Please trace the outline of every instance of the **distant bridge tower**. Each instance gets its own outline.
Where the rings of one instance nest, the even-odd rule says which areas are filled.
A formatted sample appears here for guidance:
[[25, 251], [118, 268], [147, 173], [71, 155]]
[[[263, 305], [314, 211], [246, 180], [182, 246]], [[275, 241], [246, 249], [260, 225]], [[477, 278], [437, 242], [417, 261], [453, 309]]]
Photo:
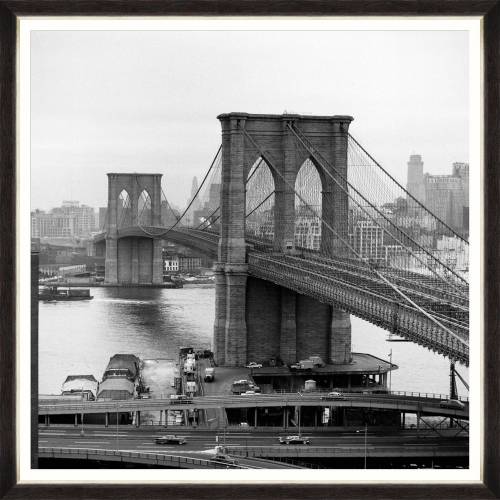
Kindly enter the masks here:
[[[216, 274], [216, 305], [214, 331], [214, 349], [217, 363], [229, 366], [240, 366], [249, 361], [257, 361], [279, 356], [286, 364], [313, 355], [322, 356], [324, 360], [333, 363], [349, 362], [351, 358], [351, 328], [349, 314], [270, 282], [248, 277], [246, 258], [245, 225], [245, 183], [250, 170], [258, 158], [264, 156], [273, 163], [276, 170], [270, 169], [274, 179], [275, 198], [274, 215], [274, 246], [277, 252], [293, 252], [295, 228], [295, 182], [300, 168], [311, 155], [303, 148], [299, 147], [289, 126], [296, 126], [318, 154], [347, 177], [347, 149], [348, 129], [353, 117], [345, 116], [258, 115], [242, 113], [230, 113], [218, 116], [222, 126], [221, 233]], [[322, 218], [341, 236], [347, 238], [348, 198], [339, 185], [319, 170], [322, 186]], [[335, 248], [335, 242], [331, 232], [323, 231], [322, 248]]]
[[155, 285], [163, 283], [163, 271], [161, 239], [154, 239], [141, 229], [141, 227], [161, 227], [161, 180], [162, 174], [142, 174], [108, 173], [108, 201], [106, 225], [105, 283], [118, 285], [131, 284], [150, 284]]

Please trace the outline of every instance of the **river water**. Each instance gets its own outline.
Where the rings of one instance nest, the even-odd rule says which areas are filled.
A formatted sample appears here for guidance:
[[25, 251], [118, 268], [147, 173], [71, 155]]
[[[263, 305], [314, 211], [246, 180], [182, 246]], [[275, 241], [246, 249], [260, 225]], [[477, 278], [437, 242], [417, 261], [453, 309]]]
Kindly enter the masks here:
[[[215, 288], [211, 285], [190, 285], [180, 289], [114, 288], [92, 288], [93, 300], [72, 302], [39, 303], [39, 393], [44, 394], [58, 394], [67, 374], [93, 374], [99, 381], [110, 357], [117, 353], [133, 353], [144, 359], [176, 359], [179, 348], [185, 346], [210, 348], [213, 328]], [[407, 342], [386, 342], [388, 332], [352, 316], [352, 340], [354, 352], [366, 352], [387, 360], [392, 348], [392, 361], [400, 367], [392, 375], [392, 389], [445, 394], [449, 393], [449, 363], [445, 358], [417, 345]], [[457, 364], [458, 371], [468, 380], [468, 369]], [[459, 394], [467, 395], [463, 386], [459, 386]]]

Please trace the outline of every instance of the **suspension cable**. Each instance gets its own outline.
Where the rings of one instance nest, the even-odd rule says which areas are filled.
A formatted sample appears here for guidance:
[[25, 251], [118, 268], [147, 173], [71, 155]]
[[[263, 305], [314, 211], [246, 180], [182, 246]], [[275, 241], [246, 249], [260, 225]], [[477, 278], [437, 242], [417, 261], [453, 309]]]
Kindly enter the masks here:
[[[302, 144], [303, 146], [316, 160], [323, 170], [340, 188], [364, 213], [366, 213], [371, 220], [378, 224], [375, 218], [358, 202], [354, 198], [344, 187], [321, 162], [323, 162], [332, 167], [336, 173], [352, 190], [384, 219], [400, 233], [412, 242], [432, 259], [461, 281], [464, 285], [468, 285], [467, 281], [435, 257], [426, 249], [416, 242], [381, 212], [364, 196], [333, 166], [323, 158], [321, 154], [316, 152], [313, 148], [307, 145], [303, 138], [299, 135], [295, 129], [288, 124], [287, 126]], [[416, 259], [426, 267], [426, 264], [399, 239], [390, 233], [388, 233]], [[449, 284], [451, 283], [431, 268], [430, 271], [440, 280]], [[321, 157], [319, 162], [317, 156]], [[457, 285], [452, 282], [455, 287]]]
[[[254, 169], [252, 171], [248, 177], [245, 182], [245, 185], [249, 184], [248, 183], [256, 173], [262, 164], [264, 159], [260, 158], [258, 163]], [[206, 227], [202, 228], [204, 230], [206, 229], [215, 223], [220, 217], [220, 214], [215, 220], [210, 222]], [[264, 203], [271, 196], [269, 195], [265, 200], [254, 209], [251, 213], [252, 213]], [[220, 205], [206, 218], [208, 219], [218, 210], [220, 209]], [[206, 219], [198, 226], [194, 229], [199, 229], [202, 225], [206, 223]], [[245, 216], [247, 217], [251, 214], [249, 214]]]
[[247, 218], [250, 216], [267, 201], [271, 196], [275, 194], [275, 193], [274, 189], [269, 195], [252, 210], [247, 215], [246, 213], [245, 218]]
[[186, 208], [177, 221], [170, 227], [164, 231], [160, 233], [151, 233], [145, 230], [143, 227], [139, 226], [142, 231], [150, 236], [155, 237], [163, 237], [176, 227], [189, 210], [194, 202], [206, 181], [216, 162], [219, 157], [222, 147], [222, 145], [220, 145], [214, 158], [199, 187]]
[[209, 214], [205, 219], [205, 220], [200, 223], [195, 229], [200, 229], [202, 225], [209, 221], [212, 216], [220, 209], [220, 206], [219, 206]]
[[[341, 236], [325, 221], [321, 218], [322, 222], [361, 260], [365, 262], [372, 271], [399, 295], [408, 302], [430, 320], [458, 341], [468, 345], [468, 343], [461, 337], [453, 332], [444, 325], [415, 302], [384, 276], [371, 264], [369, 260], [363, 257]], [[268, 165], [280, 176], [283, 181], [289, 188], [291, 187], [293, 191], [306, 206], [318, 217], [318, 215], [308, 206], [303, 198], [295, 190], [280, 172], [276, 168], [270, 160], [270, 156], [264, 153], [260, 147], [249, 133], [239, 125], [238, 126], [243, 133], [260, 153]]]
[[443, 221], [433, 213], [424, 205], [409, 192], [390, 174], [377, 162], [357, 140], [349, 133], [348, 134], [349, 138], [370, 158], [380, 170], [386, 174], [397, 186], [421, 208], [435, 219], [442, 225], [463, 242], [469, 247], [469, 242], [459, 234], [454, 231], [447, 223]]

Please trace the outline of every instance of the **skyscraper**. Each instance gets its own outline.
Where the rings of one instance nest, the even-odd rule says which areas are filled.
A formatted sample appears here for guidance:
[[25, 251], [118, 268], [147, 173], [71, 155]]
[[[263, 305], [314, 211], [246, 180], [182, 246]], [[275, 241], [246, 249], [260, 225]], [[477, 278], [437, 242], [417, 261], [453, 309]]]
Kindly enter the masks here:
[[423, 167], [422, 156], [414, 154], [416, 155], [411, 155], [409, 160], [407, 164], [407, 191], [415, 198], [419, 201], [423, 203], [425, 200], [425, 193]]
[[197, 223], [195, 220], [195, 213], [200, 209], [201, 205], [200, 201], [200, 197], [196, 195], [198, 191], [198, 181], [196, 175], [192, 181], [191, 193], [186, 205], [187, 207], [196, 196], [196, 198], [190, 207], [186, 215], [186, 219], [187, 225], [191, 226]]
[[[408, 164], [407, 190], [412, 196], [423, 204], [434, 215], [456, 230], [468, 230], [469, 184], [469, 163], [454, 162], [451, 175], [433, 175], [423, 172], [423, 162], [420, 155], [411, 155]], [[408, 196], [408, 216], [416, 216], [418, 204]]]

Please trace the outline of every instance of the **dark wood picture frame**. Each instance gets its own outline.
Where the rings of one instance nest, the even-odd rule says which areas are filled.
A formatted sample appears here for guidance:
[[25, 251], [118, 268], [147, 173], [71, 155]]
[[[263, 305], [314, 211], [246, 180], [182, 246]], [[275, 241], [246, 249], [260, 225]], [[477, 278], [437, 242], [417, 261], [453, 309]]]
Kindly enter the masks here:
[[[0, 498], [93, 499], [121, 498], [125, 499], [196, 498], [204, 499], [247, 498], [303, 499], [308, 498], [351, 498], [387, 499], [414, 498], [484, 499], [500, 497], [500, 350], [499, 346], [500, 330], [500, 250], [500, 0], [193, 0], [178, 1], [173, 0], [0, 0]], [[133, 484], [20, 485], [16, 477], [17, 452], [16, 435], [16, 123], [16, 57], [17, 18], [21, 16], [43, 16], [75, 15], [127, 15], [146, 16], [193, 15], [296, 16], [300, 15], [379, 16], [481, 16], [483, 22], [484, 92], [484, 177], [485, 209], [484, 275], [485, 333], [483, 368], [484, 378], [484, 404], [483, 483], [403, 484], [320, 484], [312, 485], [266, 484], [169, 485]]]

